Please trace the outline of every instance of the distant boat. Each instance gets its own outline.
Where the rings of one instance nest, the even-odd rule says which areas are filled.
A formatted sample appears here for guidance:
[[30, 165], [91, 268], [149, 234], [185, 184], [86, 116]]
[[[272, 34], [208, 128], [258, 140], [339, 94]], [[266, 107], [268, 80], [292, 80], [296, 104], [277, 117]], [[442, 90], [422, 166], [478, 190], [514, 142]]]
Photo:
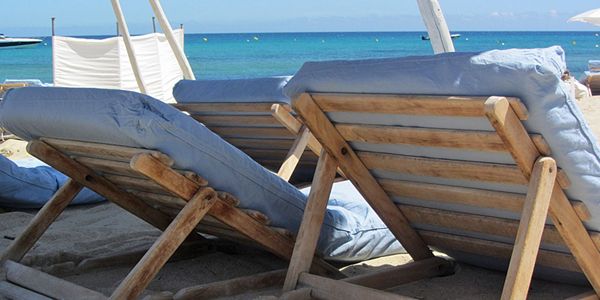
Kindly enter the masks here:
[[42, 42], [43, 41], [39, 39], [25, 38], [12, 38], [6, 37], [2, 34], [0, 34], [0, 48], [9, 47], [15, 47], [33, 45], [38, 44]]
[[[461, 37], [461, 35], [459, 34], [452, 34], [449, 36], [453, 39], [456, 39]], [[430, 37], [428, 36], [423, 36], [422, 34], [421, 39], [424, 40], [430, 40]]]

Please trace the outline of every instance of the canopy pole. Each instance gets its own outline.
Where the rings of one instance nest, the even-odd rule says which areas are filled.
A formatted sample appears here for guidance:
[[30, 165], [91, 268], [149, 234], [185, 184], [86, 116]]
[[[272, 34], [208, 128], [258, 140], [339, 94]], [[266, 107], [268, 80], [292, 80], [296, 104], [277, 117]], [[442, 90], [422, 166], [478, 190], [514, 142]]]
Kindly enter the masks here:
[[111, 0], [114, 12], [117, 19], [118, 27], [122, 33], [123, 39], [127, 52], [133, 71], [138, 87], [141, 93], [146, 93], [146, 89], [144, 83], [142, 79], [140, 70], [135, 53], [131, 40], [130, 35], [126, 21], [121, 8], [119, 0]]
[[438, 0], [417, 0], [420, 12], [427, 29], [432, 47], [435, 54], [447, 52], [454, 52], [455, 50], [446, 21], [440, 6]]
[[153, 10], [159, 22], [161, 28], [166, 37], [173, 52], [182, 71], [184, 79], [196, 80], [194, 74], [182, 48], [182, 45], [179, 45], [175, 39], [173, 31], [161, 6], [159, 0], [149, 0]]
[[53, 16], [54, 17], [51, 17], [52, 36], [55, 36], [55, 19], [57, 19]]

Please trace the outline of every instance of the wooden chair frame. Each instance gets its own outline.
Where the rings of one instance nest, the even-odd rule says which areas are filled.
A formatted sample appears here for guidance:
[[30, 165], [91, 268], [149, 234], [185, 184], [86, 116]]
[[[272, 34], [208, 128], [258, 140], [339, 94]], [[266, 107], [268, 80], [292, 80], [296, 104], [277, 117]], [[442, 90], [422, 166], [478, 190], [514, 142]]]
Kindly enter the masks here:
[[[508, 151], [517, 165], [515, 169], [496, 166], [497, 177], [503, 180], [516, 180], [529, 186], [525, 200], [510, 199], [504, 194], [475, 195], [462, 189], [446, 190], [427, 184], [427, 193], [446, 193], [455, 203], [474, 204], [484, 196], [498, 203], [477, 204], [497, 208], [502, 197], [502, 209], [522, 212], [501, 299], [524, 299], [527, 294], [538, 252], [541, 257], [547, 254], [539, 249], [546, 216], [550, 216], [559, 237], [569, 249], [576, 262], [595, 290], [596, 295], [600, 295], [600, 242], [597, 233], [589, 233], [581, 222], [591, 217], [581, 202], [569, 201], [562, 189], [568, 187], [568, 179], [556, 168], [556, 164], [549, 154], [549, 148], [540, 136], [530, 136], [520, 121], [527, 120], [527, 109], [518, 99], [502, 97], [451, 97], [408, 95], [330, 94], [314, 94], [304, 93], [293, 100], [293, 108], [323, 147], [313, 184], [284, 285], [284, 298], [312, 295], [327, 299], [403, 298], [398, 296], [356, 286], [350, 287], [347, 282], [323, 279], [308, 272], [323, 219], [336, 168], [341, 168], [417, 263], [431, 260], [434, 256], [428, 246], [431, 236], [413, 228], [407, 216], [409, 211], [394, 203], [386, 191], [366, 167], [373, 164], [369, 157], [353, 150], [346, 137], [354, 135], [355, 140], [373, 139], [391, 143], [395, 139], [398, 143], [425, 146], [487, 149]], [[478, 117], [487, 117], [496, 133], [478, 135], [474, 141], [456, 132], [409, 131], [397, 132], [360, 132], [360, 128], [345, 128], [343, 124], [334, 125], [324, 113], [333, 111], [348, 111], [391, 114]], [[494, 172], [482, 173], [483, 164], [457, 164], [416, 158], [412, 161], [398, 158], [386, 160], [383, 164], [424, 172], [444, 172], [449, 176], [492, 176]], [[348, 293], [335, 295], [332, 291], [352, 291]]]
[[[186, 240], [196, 240], [202, 236], [191, 234], [194, 230], [239, 241], [247, 241], [255, 243], [283, 259], [290, 259], [294, 244], [292, 234], [282, 229], [270, 227], [268, 218], [259, 212], [239, 209], [237, 199], [230, 194], [216, 191], [208, 185], [207, 181], [196, 174], [188, 171], [177, 170], [172, 167], [174, 161], [163, 153], [150, 150], [82, 142], [42, 138], [30, 142], [27, 148], [28, 152], [70, 177], [67, 182], [38, 213], [25, 230], [10, 246], [0, 259], [7, 283], [15, 283], [12, 287], [23, 295], [31, 295], [32, 291], [52, 298], [70, 298], [105, 299], [104, 295], [37, 271], [18, 263], [83, 187], [87, 187], [164, 232], [112, 294], [110, 299], [131, 299], [139, 296], [179, 246]], [[314, 271], [334, 277], [342, 277], [338, 270], [317, 258], [314, 264]], [[29, 289], [23, 290], [15, 285]]]

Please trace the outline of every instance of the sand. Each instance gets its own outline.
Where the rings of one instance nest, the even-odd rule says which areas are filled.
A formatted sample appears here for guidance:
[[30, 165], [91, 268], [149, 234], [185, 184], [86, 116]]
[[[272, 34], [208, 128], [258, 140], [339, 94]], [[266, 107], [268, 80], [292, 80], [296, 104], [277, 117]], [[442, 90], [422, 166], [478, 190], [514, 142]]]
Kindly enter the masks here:
[[[24, 259], [24, 263], [54, 275], [108, 295], [113, 291], [160, 232], [109, 202], [104, 204], [72, 207], [67, 209]], [[171, 295], [183, 288], [248, 275], [285, 268], [287, 264], [267, 252], [226, 242], [211, 242], [186, 247], [161, 271], [145, 292], [144, 296], [164, 294]], [[421, 299], [489, 299], [498, 298], [501, 292], [505, 274], [460, 263], [456, 274], [452, 276], [423, 280], [395, 288], [393, 292]], [[4, 212], [0, 211], [0, 251], [4, 250], [33, 217], [35, 211], [20, 211]], [[575, 286], [538, 280], [534, 280], [530, 287], [529, 299], [555, 299], [568, 297], [588, 291], [589, 287]], [[408, 256], [402, 254], [359, 263], [342, 268], [347, 275], [361, 274], [379, 269], [403, 264], [411, 260]], [[595, 135], [600, 137], [600, 97], [595, 97], [578, 102]], [[23, 141], [9, 140], [0, 144], [0, 153], [13, 159], [28, 157]], [[233, 299], [271, 298], [279, 293], [277, 287], [226, 298]]]

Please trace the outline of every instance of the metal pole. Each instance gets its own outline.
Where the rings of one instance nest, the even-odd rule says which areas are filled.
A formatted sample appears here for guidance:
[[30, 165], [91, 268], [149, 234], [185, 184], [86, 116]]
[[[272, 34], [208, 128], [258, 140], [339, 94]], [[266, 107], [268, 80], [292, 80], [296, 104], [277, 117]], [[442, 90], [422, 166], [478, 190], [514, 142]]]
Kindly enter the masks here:
[[417, 0], [420, 12], [427, 29], [433, 49], [435, 54], [447, 52], [453, 52], [455, 51], [454, 47], [447, 24], [440, 6], [438, 0]]
[[153, 32], [156, 33], [156, 29], [155, 18], [154, 15], [152, 18], [152, 22]]
[[55, 19], [57, 19], [53, 16], [52, 18], [51, 16], [52, 32], [52, 36], [55, 36]]
[[195, 77], [185, 54], [182, 47], [184, 45], [179, 45], [175, 39], [174, 33], [160, 4], [159, 0], [149, 0], [149, 1], [163, 31], [182, 71], [184, 79], [195, 80]]
[[119, 28], [119, 24], [120, 23], [116, 22], [116, 36], [118, 37], [120, 35]]
[[118, 28], [120, 29], [123, 34], [123, 39], [127, 52], [133, 71], [136, 81], [141, 93], [146, 93], [146, 89], [144, 83], [142, 79], [140, 70], [135, 53], [135, 50], [132, 45], [129, 32], [126, 21], [121, 8], [119, 0], [111, 0], [114, 12], [117, 19]]

